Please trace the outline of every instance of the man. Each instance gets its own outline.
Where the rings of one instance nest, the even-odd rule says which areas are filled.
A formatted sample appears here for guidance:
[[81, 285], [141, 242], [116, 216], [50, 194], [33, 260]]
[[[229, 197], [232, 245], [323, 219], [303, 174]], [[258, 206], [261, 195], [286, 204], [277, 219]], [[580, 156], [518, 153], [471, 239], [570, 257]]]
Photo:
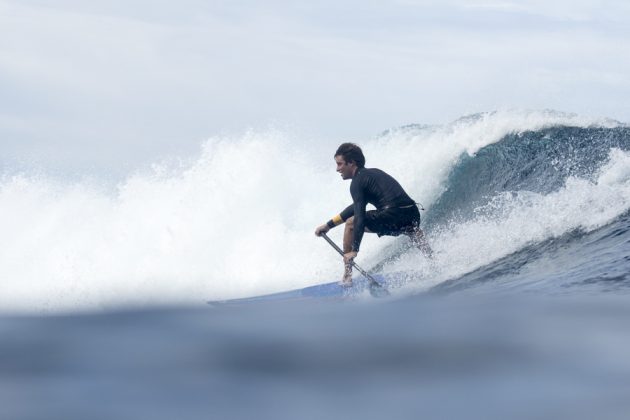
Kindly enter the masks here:
[[[426, 256], [430, 257], [432, 252], [420, 227], [420, 214], [415, 202], [403, 189], [395, 179], [381, 170], [374, 168], [365, 168], [365, 158], [360, 147], [352, 143], [344, 143], [339, 146], [334, 156], [338, 171], [344, 180], [351, 179], [350, 191], [353, 203], [325, 224], [316, 228], [315, 235], [320, 236], [336, 226], [345, 222], [343, 245], [344, 274], [341, 284], [345, 286], [352, 286], [352, 262], [358, 253], [364, 232], [377, 233], [379, 237], [384, 235], [395, 236], [406, 234]], [[368, 203], [375, 206], [376, 210], [365, 211]]]

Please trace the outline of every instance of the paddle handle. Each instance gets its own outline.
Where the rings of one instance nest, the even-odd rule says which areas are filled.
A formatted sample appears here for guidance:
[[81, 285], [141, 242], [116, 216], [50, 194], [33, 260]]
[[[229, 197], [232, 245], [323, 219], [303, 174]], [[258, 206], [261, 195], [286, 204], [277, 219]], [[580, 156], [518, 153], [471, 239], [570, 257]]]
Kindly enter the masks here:
[[[353, 261], [352, 260], [351, 265], [355, 268], [370, 281], [371, 284], [375, 283], [380, 286], [380, 284], [368, 273], [360, 267]], [[340, 254], [343, 258], [344, 254], [344, 253], [341, 248], [324, 233], [321, 233], [321, 236]]]

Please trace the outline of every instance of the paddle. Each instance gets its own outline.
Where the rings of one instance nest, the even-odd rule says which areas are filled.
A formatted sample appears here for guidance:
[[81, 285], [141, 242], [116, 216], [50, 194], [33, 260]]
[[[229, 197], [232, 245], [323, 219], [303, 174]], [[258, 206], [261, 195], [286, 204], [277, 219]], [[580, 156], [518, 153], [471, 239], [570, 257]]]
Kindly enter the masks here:
[[[353, 261], [350, 264], [369, 280], [369, 286], [370, 294], [374, 297], [382, 297], [389, 296], [389, 292], [368, 273], [360, 267]], [[343, 251], [324, 233], [320, 234], [343, 258], [344, 254]]]

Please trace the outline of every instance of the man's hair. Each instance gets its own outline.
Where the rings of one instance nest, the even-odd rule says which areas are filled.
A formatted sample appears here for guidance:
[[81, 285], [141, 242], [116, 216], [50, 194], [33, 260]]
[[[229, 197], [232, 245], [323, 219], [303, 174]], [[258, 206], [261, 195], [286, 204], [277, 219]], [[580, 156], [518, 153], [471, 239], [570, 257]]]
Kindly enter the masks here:
[[355, 162], [358, 168], [363, 168], [365, 165], [365, 158], [361, 149], [359, 146], [353, 143], [342, 143], [338, 148], [334, 156], [342, 156], [346, 163]]

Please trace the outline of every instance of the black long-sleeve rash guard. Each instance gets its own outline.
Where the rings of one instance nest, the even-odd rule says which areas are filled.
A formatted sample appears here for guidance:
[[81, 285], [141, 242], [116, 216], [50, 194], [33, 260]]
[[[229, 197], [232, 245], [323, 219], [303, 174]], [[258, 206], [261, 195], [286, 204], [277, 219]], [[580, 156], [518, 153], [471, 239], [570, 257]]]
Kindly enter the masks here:
[[383, 171], [375, 168], [358, 168], [354, 175], [350, 187], [350, 192], [354, 203], [349, 206], [340, 213], [341, 219], [345, 222], [349, 217], [354, 216], [354, 230], [352, 246], [352, 251], [358, 252], [365, 228], [366, 205], [369, 203], [375, 206], [377, 210], [414, 205], [415, 203], [394, 178]]

